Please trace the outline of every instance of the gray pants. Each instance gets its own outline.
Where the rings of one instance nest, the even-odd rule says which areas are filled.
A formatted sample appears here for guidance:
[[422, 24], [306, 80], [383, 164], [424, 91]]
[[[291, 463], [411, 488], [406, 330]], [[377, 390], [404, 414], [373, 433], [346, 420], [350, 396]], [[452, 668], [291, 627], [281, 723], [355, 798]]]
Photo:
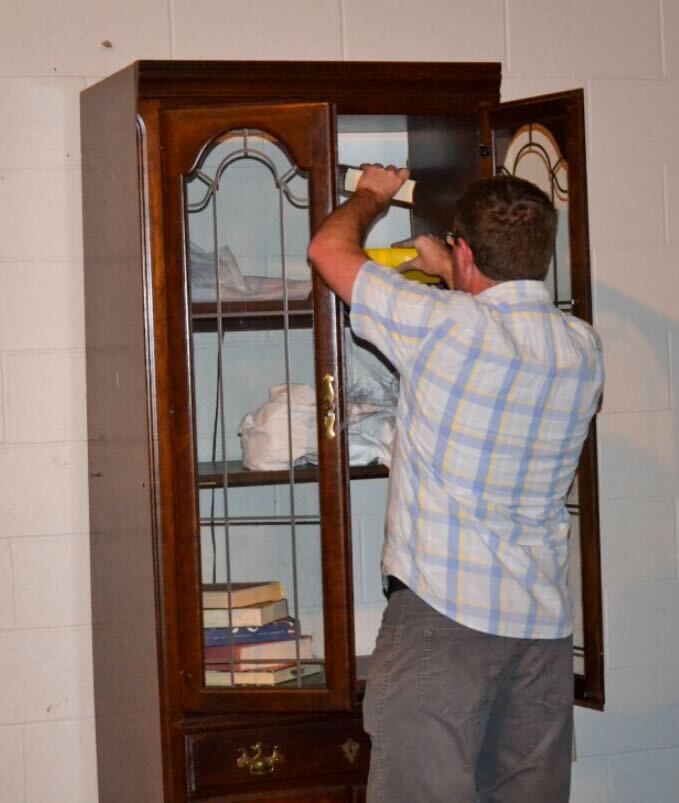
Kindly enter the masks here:
[[364, 725], [372, 741], [367, 803], [565, 803], [569, 800], [572, 739], [573, 693], [572, 639], [530, 640], [492, 636], [460, 625], [435, 611], [409, 590], [393, 592], [386, 609], [370, 666], [364, 703]]

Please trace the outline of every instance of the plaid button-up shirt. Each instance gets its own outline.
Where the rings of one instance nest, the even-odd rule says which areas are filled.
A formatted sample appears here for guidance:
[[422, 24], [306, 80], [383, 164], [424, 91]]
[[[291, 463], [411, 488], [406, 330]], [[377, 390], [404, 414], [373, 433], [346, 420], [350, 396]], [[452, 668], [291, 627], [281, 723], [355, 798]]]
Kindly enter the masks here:
[[399, 578], [433, 607], [463, 625], [489, 633], [520, 638], [561, 638], [573, 632], [568, 591], [568, 514], [564, 506], [590, 422], [598, 407], [603, 383], [603, 362], [599, 338], [588, 324], [555, 308], [542, 281], [515, 281], [498, 284], [476, 296], [419, 285], [373, 263], [366, 263], [355, 280], [350, 319], [354, 333], [374, 344], [397, 368], [401, 384], [392, 462], [382, 571]]

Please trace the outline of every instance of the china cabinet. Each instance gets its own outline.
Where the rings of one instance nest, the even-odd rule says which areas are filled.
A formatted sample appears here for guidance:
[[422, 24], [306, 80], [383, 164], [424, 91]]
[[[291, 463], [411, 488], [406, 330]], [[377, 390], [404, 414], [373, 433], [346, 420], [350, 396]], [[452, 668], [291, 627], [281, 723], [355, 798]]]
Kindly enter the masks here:
[[[559, 237], [548, 281], [558, 307], [591, 321], [582, 92], [574, 91], [500, 105], [500, 65], [490, 63], [138, 62], [82, 93], [82, 125], [93, 632], [100, 803], [265, 801], [335, 803], [363, 800], [370, 746], [360, 719], [363, 680], [384, 605], [379, 567], [397, 378], [380, 355], [352, 337], [343, 306], [309, 269], [305, 256], [309, 236], [338, 201], [337, 165], [373, 161], [409, 165], [417, 187], [413, 208], [392, 207], [370, 234], [368, 245], [384, 247], [422, 232], [445, 232], [456, 196], [474, 178], [506, 170], [533, 180], [553, 196], [560, 218]], [[576, 625], [574, 673], [576, 701], [598, 709], [604, 704], [595, 430], [593, 425], [571, 495], [572, 588]]]

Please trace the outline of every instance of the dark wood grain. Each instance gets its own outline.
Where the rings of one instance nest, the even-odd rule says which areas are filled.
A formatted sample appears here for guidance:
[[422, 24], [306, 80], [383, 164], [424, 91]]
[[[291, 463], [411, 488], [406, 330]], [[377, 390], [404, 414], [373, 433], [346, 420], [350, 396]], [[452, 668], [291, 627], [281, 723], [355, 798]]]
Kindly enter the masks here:
[[212, 61], [141, 61], [136, 64], [140, 95], [144, 97], [161, 98], [168, 103], [176, 101], [185, 107], [218, 101], [263, 100], [278, 102], [298, 99], [308, 102], [320, 101], [335, 104], [338, 114], [412, 114], [468, 112], [483, 105], [495, 105], [499, 97], [500, 67], [497, 63], [440, 62], [435, 64], [416, 62], [329, 62], [325, 61], [303, 62], [296, 61], [278, 62], [256, 61], [224, 62]]

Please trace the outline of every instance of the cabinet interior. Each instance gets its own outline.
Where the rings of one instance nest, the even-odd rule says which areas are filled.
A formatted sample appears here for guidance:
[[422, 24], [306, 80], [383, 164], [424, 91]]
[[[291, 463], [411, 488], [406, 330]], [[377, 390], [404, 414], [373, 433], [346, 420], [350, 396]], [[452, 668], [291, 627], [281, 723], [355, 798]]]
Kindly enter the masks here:
[[[200, 163], [186, 182], [187, 282], [192, 304], [192, 363], [201, 532], [201, 582], [208, 584], [276, 579], [284, 583], [292, 615], [313, 642], [313, 661], [325, 660], [322, 564], [315, 422], [314, 343], [310, 269], [305, 256], [310, 233], [308, 175], [294, 164], [284, 144], [264, 131], [238, 130], [229, 132], [202, 154]], [[453, 195], [479, 175], [479, 132], [477, 116], [338, 115], [337, 122], [336, 163], [355, 167], [369, 161], [410, 167], [419, 189], [416, 209], [392, 205], [367, 235], [366, 248], [386, 248], [424, 232], [440, 234], [452, 226]], [[399, 379], [370, 345], [356, 340], [347, 324], [343, 329], [345, 360], [343, 382], [349, 420], [350, 482], [355, 652], [362, 659], [356, 673], [360, 677], [372, 652], [385, 603], [380, 576], [380, 557], [387, 492], [387, 459], [353, 444], [352, 415], [356, 405], [373, 408], [369, 416], [393, 416]], [[557, 306], [570, 310], [570, 278], [567, 165], [546, 127], [498, 130], [494, 139], [495, 169], [521, 174], [553, 195], [560, 217], [558, 242], [549, 279]], [[574, 550], [572, 577], [577, 628], [581, 618], [578, 550]], [[243, 465], [244, 450], [268, 450], [264, 468]], [[569, 499], [575, 544], [578, 539], [577, 483]], [[269, 413], [278, 416], [278, 427], [266, 423], [264, 435], [253, 420]], [[214, 314], [215, 268], [219, 274], [221, 318]], [[277, 409], [272, 407], [271, 393], [285, 397]], [[323, 683], [321, 672], [308, 682]], [[295, 467], [287, 466], [291, 449]], [[576, 651], [576, 667], [582, 662], [580, 651]]]

